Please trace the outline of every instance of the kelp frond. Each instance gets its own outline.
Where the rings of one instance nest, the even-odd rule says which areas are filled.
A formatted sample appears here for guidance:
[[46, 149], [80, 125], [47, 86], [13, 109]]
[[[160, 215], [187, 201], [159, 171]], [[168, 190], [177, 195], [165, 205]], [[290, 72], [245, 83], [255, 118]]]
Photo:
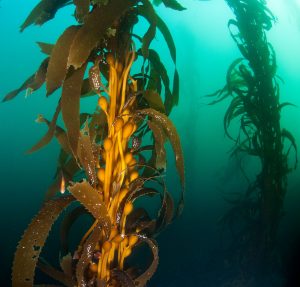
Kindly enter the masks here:
[[[100, 85], [100, 71], [97, 67], [99, 62], [95, 60], [95, 66], [91, 67], [90, 82], [94, 91], [99, 95], [98, 104], [104, 116], [101, 120], [105, 122], [106, 130], [100, 139], [97, 135], [97, 131], [92, 137], [92, 127], [93, 120], [86, 120], [77, 136], [67, 132], [41, 117], [39, 121], [46, 122], [49, 126], [49, 130], [56, 132], [56, 136], [63, 137], [68, 140], [70, 148], [69, 153], [85, 172], [88, 181], [84, 180], [76, 183], [70, 182], [76, 169], [68, 175], [65, 165], [69, 162], [61, 162], [62, 173], [67, 179], [67, 188], [76, 200], [80, 202], [87, 212], [83, 212], [82, 208], [74, 209], [63, 223], [64, 229], [69, 230], [72, 224], [80, 215], [88, 213], [94, 218], [94, 222], [80, 241], [78, 247], [74, 252], [71, 260], [76, 266], [73, 276], [79, 286], [85, 286], [89, 282], [100, 282], [106, 286], [117, 286], [123, 282], [131, 282], [132, 286], [144, 286], [156, 270], [158, 262], [157, 247], [155, 242], [148, 237], [157, 234], [163, 227], [171, 222], [174, 216], [173, 211], [174, 203], [164, 184], [159, 183], [160, 172], [156, 168], [161, 166], [165, 160], [161, 153], [165, 153], [164, 146], [166, 139], [170, 141], [175, 153], [176, 164], [183, 186], [184, 184], [184, 170], [182, 152], [178, 135], [174, 126], [165, 114], [150, 108], [140, 109], [138, 105], [138, 81], [130, 76], [131, 67], [135, 58], [135, 52], [132, 50], [127, 52], [124, 59], [118, 59], [111, 53], [107, 54], [105, 59], [108, 67], [108, 86]], [[139, 134], [144, 128], [144, 121], [149, 121], [149, 126], [153, 133], [155, 141], [155, 163], [150, 177], [142, 177], [143, 170], [151, 167], [140, 165], [137, 160], [138, 154], [133, 139], [135, 134]], [[126, 261], [135, 247], [144, 243], [148, 244], [153, 253], [153, 262], [144, 273], [134, 275], [127, 271]], [[159, 195], [161, 199], [161, 206], [157, 220], [142, 216], [140, 220], [133, 220], [135, 212], [134, 201], [142, 196], [154, 196]], [[34, 265], [26, 278], [22, 277], [22, 267], [32, 257], [25, 258], [18, 254], [23, 251], [19, 248], [16, 254], [13, 275], [14, 286], [19, 286], [20, 282], [33, 282]], [[32, 242], [27, 239], [32, 232], [30, 228], [25, 234], [20, 244], [20, 248], [24, 245], [33, 249]], [[41, 270], [57, 279], [57, 273], [47, 265], [39, 264]], [[68, 252], [67, 232], [62, 229], [63, 250]], [[39, 230], [40, 234], [46, 238], [49, 231], [48, 227], [44, 234]], [[72, 146], [72, 138], [77, 138], [77, 145]], [[162, 138], [158, 137], [157, 130], [161, 130]], [[66, 126], [70, 128], [67, 123], [70, 118], [65, 118]], [[182, 207], [183, 196], [178, 206]], [[158, 189], [152, 187], [155, 182]], [[37, 254], [35, 262], [39, 259]], [[76, 94], [81, 94], [79, 89]]]

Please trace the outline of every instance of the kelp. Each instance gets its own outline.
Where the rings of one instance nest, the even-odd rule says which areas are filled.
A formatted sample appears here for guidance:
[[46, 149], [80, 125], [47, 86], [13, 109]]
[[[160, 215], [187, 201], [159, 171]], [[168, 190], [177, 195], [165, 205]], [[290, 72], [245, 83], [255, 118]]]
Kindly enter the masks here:
[[32, 24], [37, 25], [42, 25], [46, 22], [54, 18], [55, 15], [58, 10], [59, 9], [71, 3], [71, 1], [69, 0], [41, 0], [35, 7], [31, 12], [24, 22], [21, 26], [20, 28], [21, 32], [26, 28]]
[[12, 285], [15, 286], [25, 287], [33, 286], [34, 278], [34, 274], [39, 255], [44, 245], [51, 227], [61, 212], [74, 200], [73, 196], [62, 197], [53, 200], [47, 201], [37, 215], [32, 221], [22, 237], [21, 241], [20, 241], [14, 258], [12, 274]]
[[82, 82], [86, 66], [84, 66], [75, 71], [65, 80], [62, 88], [61, 105], [62, 115], [67, 131], [69, 143], [73, 153], [76, 154], [78, 144], [78, 140], [80, 132], [80, 122], [79, 118], [80, 108], [80, 99], [82, 86]]
[[[38, 222], [44, 209], [56, 204], [49, 219], [52, 225], [63, 208], [60, 203], [66, 198], [77, 202], [73, 209], [67, 209], [60, 228], [61, 252], [60, 265], [62, 270], [58, 270], [39, 257], [39, 252], [34, 255], [34, 264], [30, 263], [31, 258], [22, 256], [21, 247], [17, 250], [13, 271], [13, 287], [20, 287], [19, 282], [26, 282], [27, 286], [32, 286], [35, 266], [65, 286], [145, 286], [158, 267], [158, 248], [156, 242], [151, 238], [158, 235], [177, 215], [183, 204], [183, 191], [180, 200], [176, 205], [161, 176], [166, 166], [166, 151], [164, 145], [169, 140], [175, 155], [175, 162], [184, 192], [184, 168], [181, 144], [175, 127], [167, 116], [178, 102], [179, 77], [176, 69], [174, 75], [173, 92], [170, 91], [168, 74], [157, 53], [150, 46], [157, 29], [161, 31], [169, 49], [172, 60], [176, 65], [176, 50], [171, 34], [163, 20], [157, 16], [149, 0], [137, 1], [124, 0], [98, 1], [74, 1], [75, 9], [75, 18], [79, 24], [66, 28], [55, 44], [38, 42], [42, 52], [50, 56], [45, 61], [45, 65], [17, 90], [12, 93], [13, 97], [32, 84], [35, 90], [45, 82], [48, 96], [61, 87], [61, 96], [54, 116], [50, 121], [40, 115], [37, 121], [44, 123], [49, 127], [47, 133], [31, 150], [31, 153], [45, 146], [54, 136], [61, 146], [55, 178], [47, 193], [45, 207], [36, 217]], [[66, 1], [51, 1], [43, 0], [35, 7], [22, 26], [22, 30], [32, 24], [42, 24], [54, 16], [57, 10], [70, 3]], [[138, 270], [130, 266], [127, 259], [135, 248], [143, 244], [147, 244], [152, 252], [152, 261], [146, 270]], [[75, 227], [79, 217], [88, 215], [92, 220], [91, 225], [85, 227], [85, 235], [80, 239], [76, 239], [77, 244], [75, 248], [69, 246], [69, 231]], [[136, 51], [131, 39], [133, 37], [132, 30], [138, 19], [138, 15], [145, 17], [150, 24], [148, 32], [142, 37], [137, 36], [141, 41], [141, 46]], [[135, 208], [135, 201], [142, 197], [149, 198], [156, 196], [160, 199], [156, 217], [152, 218], [147, 210], [141, 207]], [[82, 97], [93, 96], [98, 98], [97, 110], [93, 113], [80, 113], [80, 102]], [[39, 233], [39, 228], [33, 223], [25, 233], [20, 246], [33, 244], [28, 234]], [[130, 75], [132, 66], [138, 57], [144, 58], [141, 73]], [[39, 242], [42, 248], [50, 230], [49, 225], [46, 231], [42, 230], [43, 241]], [[59, 126], [56, 121], [61, 112], [64, 126]], [[30, 274], [22, 273], [22, 266], [30, 266]], [[148, 132], [152, 135], [146, 144], [142, 140]], [[162, 83], [165, 89], [165, 95], [160, 95]], [[176, 1], [164, 1], [169, 5], [176, 5]], [[152, 152], [151, 161], [145, 153]], [[9, 96], [5, 100], [13, 98]], [[20, 253], [22, 265], [19, 258]]]
[[9, 93], [4, 97], [3, 102], [11, 100], [17, 96], [20, 92], [28, 89], [31, 93], [36, 90], [40, 88], [43, 84], [45, 82], [46, 76], [47, 67], [48, 67], [49, 58], [45, 58], [47, 59], [44, 59], [40, 65], [40, 66], [36, 73], [30, 76], [18, 89], [14, 90]]
[[153, 0], [153, 3], [156, 5], [160, 5], [162, 3], [167, 7], [172, 9], [181, 11], [187, 9], [183, 7], [178, 1], [174, 0]]
[[[229, 20], [228, 25], [231, 36], [237, 45], [243, 57], [235, 60], [228, 69], [226, 79], [226, 84], [223, 88], [208, 96], [217, 98], [210, 104], [214, 104], [231, 97], [230, 103], [224, 116], [224, 129], [227, 136], [235, 142], [232, 154], [236, 156], [241, 152], [258, 158], [261, 164], [261, 170], [254, 181], [250, 183], [247, 191], [236, 200], [231, 201], [232, 207], [223, 217], [222, 222], [233, 230], [233, 224], [237, 229], [233, 234], [232, 246], [239, 265], [243, 262], [242, 267], [249, 270], [253, 267], [262, 270], [264, 266], [271, 265], [273, 253], [275, 248], [276, 235], [282, 213], [284, 199], [287, 187], [287, 173], [297, 166], [297, 147], [294, 137], [285, 129], [281, 128], [280, 117], [281, 109], [289, 104], [279, 102], [279, 85], [276, 73], [276, 55], [272, 46], [267, 40], [266, 31], [270, 30], [275, 17], [267, 7], [264, 0], [241, 1], [237, 0], [225, 0], [237, 18]], [[295, 152], [295, 164], [292, 169], [288, 167], [288, 156], [292, 147]], [[233, 121], [239, 121], [239, 129], [237, 135], [233, 135], [229, 128]], [[246, 265], [249, 261], [257, 265], [250, 267]], [[289, 144], [287, 151], [284, 147]], [[250, 256], [254, 260], [249, 260]]]
[[55, 133], [56, 127], [56, 122], [58, 117], [61, 110], [60, 101], [57, 106], [56, 110], [52, 119], [51, 122], [48, 121], [40, 115], [36, 120], [38, 123], [45, 122], [48, 126], [49, 127], [47, 133], [42, 137], [40, 141], [36, 144], [29, 150], [28, 149], [28, 153], [31, 153], [36, 151], [40, 149], [49, 143], [53, 137]]
[[79, 28], [78, 26], [69, 26], [59, 38], [56, 43], [51, 50], [51, 54], [49, 64], [47, 69], [46, 82], [47, 95], [52, 94], [55, 90], [61, 86], [66, 76], [68, 69], [68, 57], [71, 45], [77, 32], [78, 32]]

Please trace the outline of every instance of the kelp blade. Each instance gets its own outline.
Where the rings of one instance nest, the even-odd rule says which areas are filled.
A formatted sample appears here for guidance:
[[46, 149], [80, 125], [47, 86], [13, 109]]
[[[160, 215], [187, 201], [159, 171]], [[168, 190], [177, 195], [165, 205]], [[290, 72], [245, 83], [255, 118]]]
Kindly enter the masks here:
[[34, 218], [24, 233], [22, 238], [17, 248], [14, 259], [12, 271], [12, 287], [32, 287], [34, 283], [34, 275], [38, 259], [41, 251], [45, 243], [52, 226], [62, 211], [74, 200], [74, 196], [67, 196], [65, 197], [61, 197], [54, 200], [47, 201], [39, 212]]

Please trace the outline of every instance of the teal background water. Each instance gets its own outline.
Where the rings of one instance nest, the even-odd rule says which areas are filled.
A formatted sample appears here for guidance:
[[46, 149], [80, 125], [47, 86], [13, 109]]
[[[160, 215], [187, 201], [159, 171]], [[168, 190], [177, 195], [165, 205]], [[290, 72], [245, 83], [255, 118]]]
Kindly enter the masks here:
[[[224, 135], [222, 118], [229, 102], [225, 101], [215, 106], [206, 106], [207, 101], [203, 96], [212, 92], [224, 85], [226, 72], [230, 63], [240, 55], [227, 29], [227, 21], [234, 16], [223, 0], [202, 1], [186, 0], [180, 2], [188, 9], [179, 13], [163, 7], [157, 7], [158, 12], [167, 23], [173, 35], [177, 48], [177, 66], [180, 76], [180, 104], [172, 112], [171, 117], [177, 127], [182, 140], [186, 165], [186, 204], [183, 216], [161, 234], [158, 240], [160, 248], [160, 263], [158, 272], [148, 286], [189, 286], [222, 286], [225, 275], [217, 267], [222, 257], [217, 252], [220, 241], [217, 221], [226, 209], [221, 191], [242, 190], [246, 185], [233, 162], [228, 161], [228, 152], [232, 144]], [[25, 92], [12, 101], [0, 104], [0, 131], [1, 135], [0, 152], [1, 207], [0, 212], [1, 227], [0, 240], [0, 278], [1, 286], [9, 286], [10, 271], [13, 254], [19, 239], [31, 219], [37, 212], [43, 200], [44, 193], [52, 181], [56, 165], [56, 159], [59, 148], [55, 141], [35, 154], [25, 155], [25, 151], [35, 143], [46, 132], [46, 127], [35, 123], [36, 115], [41, 114], [48, 118], [52, 117], [58, 98], [58, 93], [46, 99], [44, 87], [25, 99]], [[73, 8], [62, 9], [54, 19], [42, 27], [31, 27], [19, 34], [19, 27], [27, 15], [38, 1], [30, 0], [26, 1], [2, 0], [0, 4], [0, 95], [4, 96], [9, 91], [17, 87], [36, 70], [43, 57], [34, 41], [54, 42], [67, 25], [72, 23]], [[278, 73], [285, 81], [281, 86], [281, 102], [290, 101], [300, 106], [300, 1], [292, 0], [273, 0], [268, 2], [270, 8], [278, 19], [268, 36], [277, 53]], [[281, 225], [280, 246], [287, 246], [300, 222], [299, 206], [300, 168], [289, 176], [289, 184], [285, 207], [286, 214]], [[300, 138], [300, 112], [299, 108], [286, 108], [282, 115], [282, 126], [288, 128], [294, 135], [298, 143]], [[173, 69], [171, 59], [159, 33], [153, 43], [154, 48], [162, 49], [161, 56], [168, 68]], [[175, 172], [171, 157], [167, 179], [170, 189], [178, 190], [178, 180], [173, 180]], [[245, 165], [248, 172], [254, 176], [258, 166], [254, 160], [246, 160]], [[93, 99], [83, 103], [86, 109], [94, 110]], [[141, 23], [141, 32], [145, 27], [145, 23]]]

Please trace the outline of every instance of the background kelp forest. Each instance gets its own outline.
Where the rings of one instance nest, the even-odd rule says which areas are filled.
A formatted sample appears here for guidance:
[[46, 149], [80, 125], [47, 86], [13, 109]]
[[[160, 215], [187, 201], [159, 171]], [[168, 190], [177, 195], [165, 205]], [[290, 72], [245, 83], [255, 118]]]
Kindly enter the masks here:
[[[229, 66], [240, 54], [228, 30], [227, 21], [235, 16], [223, 0], [202, 1], [187, 0], [180, 3], [188, 9], [180, 12], [174, 11], [161, 6], [157, 7], [158, 12], [168, 25], [172, 33], [177, 48], [177, 68], [180, 74], [180, 96], [179, 105], [173, 109], [171, 116], [181, 137], [185, 158], [186, 188], [186, 205], [183, 215], [158, 236], [160, 260], [159, 268], [148, 286], [247, 286], [242, 273], [225, 267], [229, 264], [222, 250], [222, 239], [218, 222], [229, 206], [224, 199], [229, 192], [244, 190], [247, 186], [247, 182], [240, 171], [238, 162], [228, 159], [232, 144], [224, 135], [223, 118], [230, 101], [225, 100], [217, 105], [207, 106], [208, 100], [205, 96], [224, 86], [226, 73]], [[1, 277], [0, 281], [3, 286], [9, 286], [12, 259], [18, 240], [33, 216], [39, 210], [45, 191], [51, 183], [55, 172], [58, 147], [55, 141], [37, 153], [24, 155], [25, 151], [40, 139], [47, 128], [35, 123], [36, 116], [41, 113], [47, 118], [51, 118], [57, 101], [55, 95], [45, 100], [45, 87], [26, 98], [24, 93], [12, 102], [2, 104], [0, 113], [1, 121], [1, 208], [0, 271]], [[9, 91], [17, 87], [25, 79], [36, 70], [43, 57], [35, 41], [54, 43], [65, 27], [73, 23], [73, 8], [62, 9], [56, 16], [55, 21], [51, 21], [41, 28], [31, 27], [21, 35], [18, 31], [21, 24], [37, 1], [18, 2], [2, 0], [0, 5], [1, 37], [0, 57], [1, 69], [0, 94], [4, 96]], [[274, 0], [267, 4], [277, 18], [277, 22], [266, 35], [276, 51], [278, 68], [277, 74], [282, 78], [280, 102], [291, 102], [299, 107], [300, 81], [300, 58], [298, 54], [300, 43], [300, 4], [295, 0]], [[298, 169], [288, 175], [289, 184], [284, 209], [285, 213], [280, 225], [279, 238], [279, 247], [286, 255], [298, 237], [297, 230], [300, 224], [299, 203], [300, 174]], [[299, 127], [300, 112], [298, 107], [286, 107], [282, 112], [282, 126], [288, 129], [295, 137], [298, 144], [300, 135]], [[169, 71], [173, 70], [173, 62], [161, 36], [158, 32], [152, 46], [160, 51], [160, 55]], [[259, 172], [258, 162], [249, 157], [243, 157], [241, 163], [251, 179]], [[169, 168], [166, 180], [170, 188], [179, 189], [179, 180], [174, 176], [176, 172], [172, 156], [168, 164]], [[50, 259], [57, 260], [58, 243], [50, 236], [45, 252], [50, 255]], [[282, 276], [276, 269], [273, 274], [266, 279], [264, 286], [282, 286], [281, 281]], [[96, 102], [89, 99], [83, 99], [83, 109], [92, 110]], [[290, 261], [288, 256], [282, 258], [283, 266], [291, 270]], [[138, 31], [145, 31], [147, 25], [142, 21]], [[239, 127], [232, 125], [231, 132]]]

